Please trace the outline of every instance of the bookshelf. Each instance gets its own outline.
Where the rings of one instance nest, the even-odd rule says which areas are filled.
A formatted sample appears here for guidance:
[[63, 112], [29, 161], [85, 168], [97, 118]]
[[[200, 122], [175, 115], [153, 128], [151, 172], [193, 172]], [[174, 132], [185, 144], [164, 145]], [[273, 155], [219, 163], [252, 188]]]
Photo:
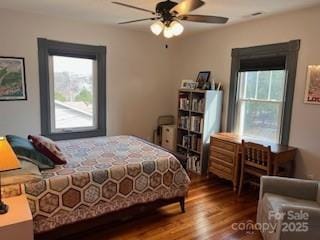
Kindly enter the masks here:
[[222, 106], [222, 102], [223, 92], [215, 90], [185, 89], [180, 89], [178, 95], [178, 113], [177, 136], [177, 151], [182, 154], [188, 156], [188, 162], [187, 166], [190, 171], [199, 174], [206, 174], [208, 166], [208, 157], [210, 138], [212, 134], [220, 131]]

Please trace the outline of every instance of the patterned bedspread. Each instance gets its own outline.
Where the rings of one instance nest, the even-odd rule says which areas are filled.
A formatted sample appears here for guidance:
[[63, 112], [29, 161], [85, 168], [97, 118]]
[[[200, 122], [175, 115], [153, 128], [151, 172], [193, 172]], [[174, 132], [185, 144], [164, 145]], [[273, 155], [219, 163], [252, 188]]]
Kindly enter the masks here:
[[[51, 170], [47, 170], [42, 172], [44, 178], [41, 182], [25, 184], [23, 190], [27, 196], [34, 219], [34, 228], [35, 232], [47, 231], [65, 224], [71, 223], [128, 207], [140, 203], [145, 203], [160, 199], [167, 199], [186, 195], [190, 181], [185, 171], [180, 163], [174, 156], [167, 152], [152, 146], [135, 137], [129, 136], [118, 136], [114, 137], [103, 137], [63, 141], [58, 142], [59, 147], [68, 156], [68, 164], [60, 165]], [[6, 191], [15, 191], [14, 188]]]

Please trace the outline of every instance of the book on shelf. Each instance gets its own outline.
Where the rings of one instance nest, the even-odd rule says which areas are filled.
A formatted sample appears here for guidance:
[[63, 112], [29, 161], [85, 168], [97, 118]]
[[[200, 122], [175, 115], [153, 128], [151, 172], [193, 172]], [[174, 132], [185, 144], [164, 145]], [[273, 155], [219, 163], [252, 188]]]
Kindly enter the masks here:
[[181, 97], [179, 100], [179, 109], [185, 110], [189, 110], [189, 99], [185, 97]]
[[200, 173], [201, 171], [200, 164], [200, 160], [199, 156], [190, 154], [187, 157], [187, 168], [195, 172]]
[[182, 135], [182, 146], [186, 148], [188, 148], [189, 144], [189, 136], [188, 135], [184, 135], [183, 137]]
[[179, 149], [178, 147], [177, 152], [185, 156], [187, 155], [187, 150], [180, 148]]
[[204, 98], [193, 98], [192, 101], [191, 110], [196, 112], [200, 112], [203, 113], [205, 108], [205, 102]]
[[197, 140], [197, 151], [200, 152], [201, 152], [202, 144], [202, 139], [199, 137]]
[[204, 120], [202, 117], [200, 120], [200, 128], [199, 132], [202, 133], [203, 132], [204, 124]]
[[190, 124], [190, 121], [189, 116], [180, 116], [179, 119], [179, 127], [184, 129], [188, 129]]
[[201, 151], [202, 143], [202, 139], [199, 135], [195, 134], [190, 134], [192, 135], [183, 135], [179, 144], [180, 146], [195, 152], [200, 153]]
[[204, 125], [203, 117], [197, 116], [191, 116], [190, 123], [190, 130], [196, 132], [202, 133], [203, 129], [203, 123]]
[[190, 143], [191, 141], [190, 148], [193, 150], [195, 150], [197, 145], [196, 146], [197, 142], [197, 136], [195, 135], [190, 135], [191, 140]]
[[197, 136], [199, 135], [194, 134], [192, 135], [190, 135], [191, 141], [189, 142], [191, 142], [190, 146], [191, 150], [195, 151], [200, 153], [201, 151], [201, 137]]

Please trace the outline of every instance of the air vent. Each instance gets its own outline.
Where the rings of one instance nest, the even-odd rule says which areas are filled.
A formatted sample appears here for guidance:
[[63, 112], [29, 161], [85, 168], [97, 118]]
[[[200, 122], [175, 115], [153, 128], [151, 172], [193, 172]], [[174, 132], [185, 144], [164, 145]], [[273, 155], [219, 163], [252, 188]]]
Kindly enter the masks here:
[[248, 15], [243, 16], [243, 18], [250, 18], [262, 15], [263, 14], [265, 13], [262, 12], [256, 12], [252, 13]]
[[252, 13], [251, 16], [256, 16], [264, 14], [261, 12], [254, 12], [256, 13]]

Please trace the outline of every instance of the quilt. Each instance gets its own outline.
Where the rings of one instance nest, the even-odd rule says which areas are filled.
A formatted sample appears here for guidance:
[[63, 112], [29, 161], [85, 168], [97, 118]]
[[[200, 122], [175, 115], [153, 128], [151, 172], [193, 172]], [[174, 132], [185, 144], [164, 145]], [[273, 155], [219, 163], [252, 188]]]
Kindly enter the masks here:
[[132, 206], [132, 205], [151, 202], [160, 199], [167, 199], [186, 196], [190, 180], [180, 162], [171, 154], [161, 149], [150, 145], [136, 137], [130, 136], [117, 136], [113, 137], [102, 137], [74, 140], [56, 142], [69, 161], [64, 165], [58, 165], [53, 169], [42, 171], [43, 180], [35, 183], [30, 183], [19, 186], [11, 186], [4, 189], [4, 195], [9, 196], [25, 193], [27, 197], [34, 220], [34, 232], [38, 233], [51, 230], [62, 225], [68, 224]]

